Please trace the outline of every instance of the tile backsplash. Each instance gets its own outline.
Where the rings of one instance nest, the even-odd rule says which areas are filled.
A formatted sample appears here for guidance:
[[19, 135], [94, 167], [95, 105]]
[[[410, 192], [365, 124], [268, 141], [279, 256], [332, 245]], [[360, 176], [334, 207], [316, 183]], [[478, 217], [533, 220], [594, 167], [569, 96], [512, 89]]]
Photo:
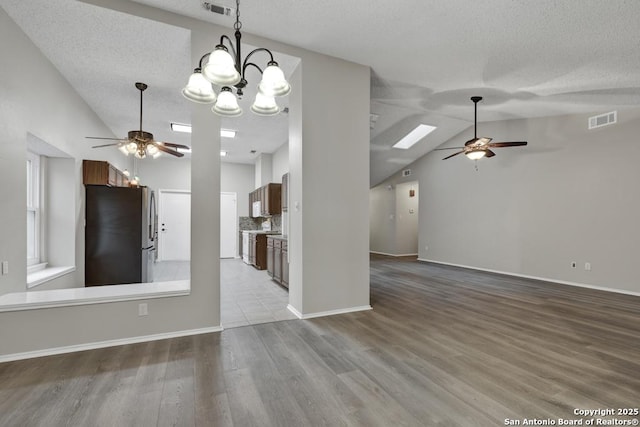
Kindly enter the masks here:
[[282, 219], [281, 215], [277, 214], [267, 218], [262, 218], [242, 217], [244, 216], [239, 217], [239, 230], [258, 230], [262, 229], [262, 224], [266, 219], [270, 219], [271, 223], [271, 231], [282, 231]]

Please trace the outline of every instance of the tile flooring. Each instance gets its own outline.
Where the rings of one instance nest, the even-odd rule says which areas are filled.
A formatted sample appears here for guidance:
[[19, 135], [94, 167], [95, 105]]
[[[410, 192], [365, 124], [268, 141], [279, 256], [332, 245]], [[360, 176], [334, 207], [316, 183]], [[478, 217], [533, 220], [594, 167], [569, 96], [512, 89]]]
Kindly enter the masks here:
[[266, 270], [258, 270], [246, 264], [240, 259], [221, 259], [220, 263], [221, 267], [221, 323], [224, 328], [229, 328], [253, 324], [266, 323], [282, 320], [298, 319], [297, 317], [286, 308], [288, 303], [288, 294], [287, 290], [271, 280]]
[[[220, 259], [221, 279], [221, 323], [224, 329], [276, 321], [298, 319], [286, 308], [288, 303], [288, 291], [272, 281], [265, 270], [261, 271], [244, 263], [241, 259]], [[154, 273], [155, 281], [163, 281], [189, 279], [190, 275], [189, 261], [165, 261], [156, 263]]]

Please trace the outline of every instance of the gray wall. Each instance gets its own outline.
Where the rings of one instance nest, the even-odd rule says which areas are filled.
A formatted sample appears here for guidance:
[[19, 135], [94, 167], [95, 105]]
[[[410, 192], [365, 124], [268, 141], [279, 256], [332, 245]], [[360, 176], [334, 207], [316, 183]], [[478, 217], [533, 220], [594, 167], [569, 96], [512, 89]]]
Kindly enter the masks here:
[[[481, 124], [480, 133], [498, 140], [528, 140], [527, 148], [497, 148], [495, 157], [478, 161], [478, 172], [474, 168], [474, 163], [462, 155], [442, 162], [443, 152], [430, 153], [411, 166], [418, 171], [420, 187], [420, 258], [486, 269], [633, 292], [640, 292], [640, 283], [635, 265], [638, 261], [640, 236], [640, 202], [638, 195], [640, 145], [637, 140], [640, 133], [640, 109], [618, 111], [618, 124], [589, 131], [587, 127], [588, 114], [486, 123]], [[451, 140], [448, 144], [454, 146], [470, 137], [472, 129]], [[591, 263], [592, 271], [584, 271], [585, 262]], [[571, 261], [577, 262], [577, 268], [570, 268]], [[611, 111], [607, 109], [593, 114]]]

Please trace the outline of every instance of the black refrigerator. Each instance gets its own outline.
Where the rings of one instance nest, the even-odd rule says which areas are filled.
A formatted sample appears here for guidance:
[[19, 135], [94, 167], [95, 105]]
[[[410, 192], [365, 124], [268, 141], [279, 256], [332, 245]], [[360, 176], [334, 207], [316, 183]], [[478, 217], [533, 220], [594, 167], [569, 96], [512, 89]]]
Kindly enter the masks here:
[[98, 185], [86, 185], [85, 240], [85, 286], [95, 286], [152, 282], [157, 240], [157, 216], [154, 192], [147, 187], [132, 188], [126, 187], [113, 187]]

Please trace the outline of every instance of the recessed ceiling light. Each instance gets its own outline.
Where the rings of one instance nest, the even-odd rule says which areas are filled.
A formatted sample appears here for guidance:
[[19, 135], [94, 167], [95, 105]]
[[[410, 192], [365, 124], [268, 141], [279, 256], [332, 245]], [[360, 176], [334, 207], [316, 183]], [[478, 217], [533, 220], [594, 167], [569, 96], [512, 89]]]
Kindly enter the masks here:
[[220, 151], [220, 156], [222, 157], [226, 157], [228, 153], [227, 151], [223, 150]]
[[[176, 132], [191, 133], [192, 129], [191, 125], [187, 124], [172, 123], [171, 124], [171, 129]], [[235, 130], [225, 129], [220, 129], [220, 136], [222, 137], [231, 138], [235, 138], [236, 132]]]
[[220, 133], [221, 137], [231, 138], [235, 138], [236, 134], [236, 132], [235, 130], [225, 129], [221, 129]]
[[187, 124], [183, 124], [175, 123], [171, 122], [171, 129], [176, 132], [191, 133], [192, 129], [191, 130], [191, 125]]
[[413, 130], [395, 144], [393, 146], [394, 148], [407, 149], [414, 145], [416, 143], [437, 128], [437, 127], [423, 124], [420, 124]]

